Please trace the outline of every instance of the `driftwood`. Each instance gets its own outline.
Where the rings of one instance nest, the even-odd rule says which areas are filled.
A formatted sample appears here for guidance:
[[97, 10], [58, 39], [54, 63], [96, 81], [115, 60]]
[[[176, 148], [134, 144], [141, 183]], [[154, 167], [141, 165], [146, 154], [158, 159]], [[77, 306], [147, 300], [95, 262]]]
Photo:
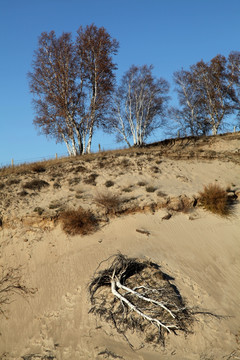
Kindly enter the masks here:
[[90, 312], [100, 316], [104, 320], [113, 324], [117, 331], [122, 334], [128, 341], [128, 331], [139, 331], [144, 333], [146, 342], [164, 344], [167, 333], [181, 331], [187, 333], [192, 320], [191, 312], [186, 306], [177, 288], [169, 280], [174, 280], [161, 271], [159, 266], [149, 261], [144, 261], [134, 258], [129, 258], [121, 254], [117, 254], [108, 259], [112, 263], [105, 269], [100, 271], [99, 267], [105, 262], [101, 263], [95, 273], [89, 286], [90, 298], [92, 306]]

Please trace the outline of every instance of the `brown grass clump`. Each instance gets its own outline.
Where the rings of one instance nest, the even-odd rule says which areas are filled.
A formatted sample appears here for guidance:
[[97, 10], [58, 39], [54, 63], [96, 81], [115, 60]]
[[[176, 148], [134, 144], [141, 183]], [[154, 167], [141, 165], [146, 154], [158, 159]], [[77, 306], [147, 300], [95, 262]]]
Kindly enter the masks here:
[[114, 182], [110, 180], [109, 180], [105, 182], [105, 186], [108, 187], [112, 187], [114, 184]]
[[158, 189], [156, 187], [152, 186], [147, 186], [146, 189], [146, 191], [152, 193], [156, 191]]
[[76, 210], [67, 210], [61, 213], [60, 218], [62, 225], [63, 230], [68, 234], [71, 235], [85, 235], [93, 232], [96, 230], [98, 222], [93, 213], [89, 210], [85, 210], [81, 207], [80, 207]]
[[105, 193], [101, 193], [103, 194], [98, 194], [95, 198], [95, 200], [96, 204], [101, 206], [105, 208], [108, 214], [109, 213], [114, 213], [118, 211], [123, 200], [117, 195], [115, 194]]
[[28, 182], [23, 185], [24, 190], [25, 189], [36, 190], [40, 190], [41, 188], [49, 186], [49, 185], [46, 181], [38, 179], [34, 179], [34, 180]]
[[205, 209], [222, 216], [226, 216], [230, 214], [230, 205], [228, 197], [227, 192], [217, 184], [208, 184], [210, 185], [205, 186], [203, 191], [199, 193], [200, 197], [199, 198], [199, 202]]
[[88, 178], [87, 178], [82, 181], [86, 184], [87, 184], [91, 185], [96, 186], [96, 179], [99, 175], [95, 173], [93, 173], [89, 175]]
[[29, 170], [34, 172], [37, 173], [41, 173], [46, 171], [46, 167], [43, 164], [39, 163], [34, 163], [29, 166]]

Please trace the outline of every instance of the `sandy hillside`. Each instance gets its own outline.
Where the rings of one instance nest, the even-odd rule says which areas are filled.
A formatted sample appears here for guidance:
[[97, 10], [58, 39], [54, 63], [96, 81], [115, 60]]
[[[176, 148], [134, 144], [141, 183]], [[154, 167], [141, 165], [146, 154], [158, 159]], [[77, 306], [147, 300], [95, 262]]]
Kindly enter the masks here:
[[[116, 151], [56, 161], [25, 165], [14, 168], [0, 170], [0, 265], [3, 275], [13, 267], [12, 284], [16, 275], [21, 285], [26, 285], [27, 294], [4, 292], [0, 277], [0, 308], [3, 312], [0, 323], [0, 359], [32, 360], [55, 359], [59, 360], [96, 359], [154, 360], [159, 359], [240, 359], [240, 267], [239, 263], [240, 253], [240, 133], [215, 137], [170, 140], [140, 149]], [[186, 336], [181, 330], [167, 335], [165, 347], [144, 342], [144, 334], [133, 332], [128, 338], [134, 348], [109, 324], [89, 312], [91, 306], [88, 291], [88, 286], [98, 265], [112, 255], [119, 252], [128, 256], [153, 262], [159, 265], [161, 270], [169, 276], [171, 285], [177, 288], [189, 308], [198, 310]], [[213, 214], [200, 207], [198, 197], [204, 186], [211, 183], [218, 184], [228, 191], [228, 196], [234, 199], [230, 216], [224, 217]], [[98, 223], [97, 230], [89, 234], [72, 236], [63, 231], [61, 217], [65, 210], [80, 208], [91, 210]], [[106, 207], [100, 200], [104, 197], [118, 199], [115, 205]], [[9, 303], [3, 303], [7, 297]]]

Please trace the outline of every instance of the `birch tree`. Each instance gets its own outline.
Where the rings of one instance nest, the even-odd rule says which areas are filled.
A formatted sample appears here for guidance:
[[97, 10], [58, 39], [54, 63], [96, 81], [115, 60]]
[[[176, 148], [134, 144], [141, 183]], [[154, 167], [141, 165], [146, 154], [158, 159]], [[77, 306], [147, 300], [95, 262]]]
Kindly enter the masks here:
[[[197, 87], [193, 84], [191, 71], [187, 71], [183, 69], [174, 73], [173, 78], [176, 87], [175, 89], [178, 95], [179, 104], [181, 108], [171, 107], [169, 111], [169, 116], [173, 121], [176, 125], [177, 131], [179, 131], [182, 135], [186, 136], [190, 135], [195, 136], [204, 135], [210, 130], [210, 126], [206, 118], [206, 111], [198, 91]], [[174, 125], [171, 121], [171, 127], [174, 127]]]
[[116, 54], [119, 44], [114, 38], [113, 40], [103, 27], [99, 28], [93, 25], [85, 27], [87, 28], [84, 30], [81, 26], [78, 31], [78, 35], [76, 43], [77, 47], [77, 53], [79, 58], [81, 70], [83, 70], [86, 81], [87, 89], [86, 96], [88, 100], [88, 110], [86, 119], [88, 135], [88, 141], [86, 145], [86, 152], [89, 153], [91, 146], [94, 128], [95, 126], [100, 126], [105, 123], [107, 113], [109, 109], [109, 104], [111, 95], [114, 89], [114, 83], [115, 77], [114, 72], [117, 68], [112, 59], [112, 55]]
[[236, 80], [234, 73], [234, 67], [227, 58], [221, 55], [217, 55], [208, 63], [202, 60], [191, 66], [189, 71], [181, 71], [174, 74], [174, 79], [177, 86], [179, 101], [181, 108], [174, 112], [177, 120], [179, 116], [186, 129], [190, 129], [191, 134], [197, 135], [206, 133], [211, 130], [213, 135], [216, 135], [223, 126], [225, 121], [229, 115], [233, 114], [235, 110], [236, 98], [235, 86]]
[[154, 77], [152, 73], [153, 67], [145, 65], [143, 66], [133, 66], [126, 72], [121, 81], [120, 85], [116, 91], [111, 123], [112, 128], [117, 134], [117, 139], [120, 141], [125, 141], [128, 145], [141, 146], [152, 133], [155, 130], [162, 126], [166, 110], [168, 98], [167, 94], [169, 90], [169, 86], [166, 80]]
[[69, 155], [90, 153], [94, 126], [101, 126], [100, 117], [103, 122], [107, 109], [106, 104], [113, 89], [116, 65], [112, 62], [112, 55], [116, 54], [118, 47], [117, 41], [111, 37], [103, 27], [97, 28], [94, 24], [84, 28], [80, 27], [75, 41], [73, 41], [70, 33], [64, 33], [58, 38], [54, 31], [42, 33], [39, 39], [38, 48], [35, 52], [32, 66], [33, 70], [29, 73], [30, 89], [34, 97], [33, 102], [36, 113], [34, 123], [45, 135], [54, 137], [57, 142], [65, 142]]

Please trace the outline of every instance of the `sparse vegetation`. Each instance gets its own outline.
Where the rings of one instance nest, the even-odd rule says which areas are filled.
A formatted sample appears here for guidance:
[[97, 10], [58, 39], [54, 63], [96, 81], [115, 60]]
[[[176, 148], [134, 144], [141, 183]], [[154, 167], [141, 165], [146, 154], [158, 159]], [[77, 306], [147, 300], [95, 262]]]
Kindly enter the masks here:
[[198, 194], [200, 195], [199, 199], [199, 203], [207, 210], [219, 215], [224, 216], [228, 216], [230, 213], [230, 201], [227, 194], [227, 191], [217, 184], [212, 183], [206, 186], [204, 186], [204, 190]]
[[62, 206], [61, 202], [57, 201], [52, 201], [49, 205], [49, 209], [54, 209], [58, 208]]
[[146, 184], [146, 182], [142, 181], [140, 181], [136, 184], [139, 186], [145, 186]]
[[39, 214], [37, 215], [42, 215], [42, 214], [44, 211], [44, 209], [40, 207], [36, 207], [34, 210], [34, 212], [37, 212]]
[[24, 190], [25, 189], [36, 190], [41, 190], [41, 188], [49, 186], [49, 182], [48, 184], [46, 181], [38, 179], [34, 179], [34, 180], [28, 182], [23, 185]]
[[69, 185], [73, 186], [79, 184], [81, 180], [81, 178], [77, 177], [73, 177], [75, 178], [72, 178], [68, 180]]
[[111, 187], [114, 186], [114, 182], [110, 180], [109, 180], [105, 182], [105, 186], [107, 187]]
[[46, 171], [46, 167], [43, 164], [39, 163], [34, 163], [30, 166], [30, 170], [36, 173], [42, 173]]
[[157, 193], [157, 196], [161, 197], [165, 197], [168, 195], [162, 191], [159, 190]]
[[126, 187], [122, 189], [123, 192], [127, 192], [128, 193], [133, 191], [133, 189], [130, 185], [129, 187]]
[[81, 207], [80, 207], [76, 210], [69, 210], [63, 211], [60, 215], [60, 220], [62, 224], [62, 227], [65, 232], [70, 235], [86, 235], [93, 232], [97, 229], [98, 222], [96, 218], [93, 213], [89, 210], [85, 210]]
[[11, 178], [13, 179], [9, 179], [7, 182], [7, 185], [11, 185], [9, 186], [18, 184], [22, 181], [21, 180], [16, 178]]
[[57, 189], [61, 188], [61, 184], [58, 182], [56, 182], [53, 184], [53, 188]]
[[21, 270], [20, 266], [19, 268], [10, 268], [3, 270], [0, 276], [0, 314], [5, 315], [5, 307], [11, 302], [11, 298], [16, 294], [23, 296], [25, 296], [28, 294], [34, 294], [36, 290], [26, 287], [22, 280], [21, 273], [20, 275]]
[[113, 213], [119, 210], [120, 206], [123, 201], [119, 196], [115, 194], [105, 193], [101, 193], [96, 196], [95, 199], [96, 204], [97, 204], [105, 208], [108, 214], [109, 213]]
[[96, 186], [96, 181], [95, 181], [96, 179], [99, 175], [95, 173], [93, 173], [89, 175], [88, 178], [87, 178], [82, 181], [86, 184], [87, 184], [91, 185]]
[[27, 195], [29, 195], [27, 194], [29, 193], [24, 190], [23, 190], [17, 194], [20, 195], [18, 196], [25, 197]]
[[147, 192], [152, 193], [156, 191], [158, 189], [156, 187], [152, 186], [147, 186], [146, 189]]

